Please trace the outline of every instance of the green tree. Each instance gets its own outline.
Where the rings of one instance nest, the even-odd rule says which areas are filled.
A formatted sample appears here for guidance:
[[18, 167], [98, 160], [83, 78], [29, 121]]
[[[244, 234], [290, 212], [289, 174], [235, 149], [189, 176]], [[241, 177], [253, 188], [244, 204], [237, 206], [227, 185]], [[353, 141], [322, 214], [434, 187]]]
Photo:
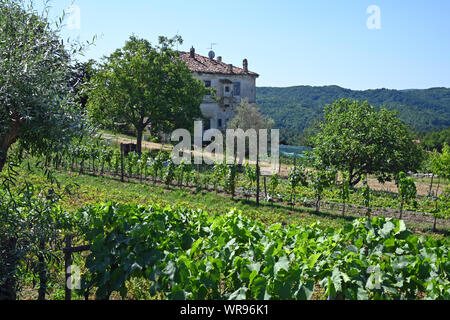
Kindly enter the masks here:
[[273, 127], [274, 121], [268, 117], [260, 113], [259, 107], [255, 104], [248, 102], [248, 99], [243, 99], [239, 106], [237, 107], [235, 115], [232, 120], [227, 123], [227, 127], [231, 129], [241, 129], [245, 131], [249, 129], [255, 129], [258, 134], [260, 129], [269, 129]]
[[2, 107], [0, 111], [0, 172], [6, 163], [8, 151], [15, 142], [19, 141], [26, 150], [32, 150], [33, 154], [46, 152], [71, 140], [85, 122], [74, 99], [74, 90], [70, 84], [71, 74], [71, 54], [75, 54], [84, 48], [74, 46], [69, 51], [64, 45], [60, 37], [61, 26], [51, 27], [53, 24], [47, 18], [47, 9], [41, 13], [37, 12], [32, 1], [0, 0], [0, 103]]
[[314, 154], [320, 166], [324, 168], [333, 167], [348, 173], [350, 185], [354, 186], [361, 181], [362, 176], [366, 174], [375, 174], [381, 182], [389, 181], [400, 172], [415, 171], [420, 165], [424, 157], [423, 152], [419, 146], [413, 142], [413, 137], [404, 123], [397, 117], [397, 113], [383, 108], [379, 111], [366, 102], [360, 102], [356, 100], [341, 99], [326, 107], [323, 121], [317, 134], [312, 140], [314, 144]]
[[160, 37], [158, 46], [154, 46], [146, 40], [131, 36], [123, 48], [118, 49], [111, 55], [105, 58], [92, 79], [93, 89], [89, 94], [88, 109], [95, 120], [106, 127], [115, 128], [118, 123], [125, 123], [134, 127], [137, 134], [137, 151], [141, 154], [143, 133], [146, 128], [150, 126], [152, 133], [167, 132], [176, 128], [192, 129], [194, 124], [194, 119], [201, 117], [200, 105], [204, 96], [207, 92], [204, 83], [192, 77], [191, 72], [183, 61], [178, 58], [178, 54], [172, 47], [177, 43], [182, 43], [182, 39], [178, 36], [171, 39]]

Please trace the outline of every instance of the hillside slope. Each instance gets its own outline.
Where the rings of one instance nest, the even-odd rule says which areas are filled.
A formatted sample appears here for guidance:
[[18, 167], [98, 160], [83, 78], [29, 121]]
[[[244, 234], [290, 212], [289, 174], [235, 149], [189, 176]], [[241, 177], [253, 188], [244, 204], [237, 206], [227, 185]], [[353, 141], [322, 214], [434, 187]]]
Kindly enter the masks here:
[[361, 91], [357, 91], [334, 86], [317, 87], [307, 86], [297, 86], [284, 88], [262, 87], [257, 87], [257, 103], [261, 108], [262, 113], [271, 117], [275, 122], [277, 127], [281, 129], [281, 138], [287, 142], [295, 144], [304, 129], [310, 126], [315, 119], [319, 119], [323, 114], [323, 107], [341, 98], [350, 98], [368, 102], [378, 108], [382, 106], [392, 110], [398, 110], [400, 118], [406, 122], [413, 130], [426, 132], [450, 127], [450, 88], [434, 88], [423, 90], [397, 90], [381, 89]]

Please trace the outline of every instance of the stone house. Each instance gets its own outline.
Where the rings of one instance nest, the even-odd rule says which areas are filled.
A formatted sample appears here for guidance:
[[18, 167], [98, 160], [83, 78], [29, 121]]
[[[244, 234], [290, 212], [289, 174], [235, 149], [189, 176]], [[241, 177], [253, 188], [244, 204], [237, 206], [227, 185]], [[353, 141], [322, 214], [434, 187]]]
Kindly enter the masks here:
[[208, 58], [195, 53], [195, 49], [191, 48], [190, 52], [180, 52], [180, 57], [186, 64], [192, 72], [194, 77], [204, 82], [206, 87], [215, 88], [216, 96], [214, 100], [210, 95], [205, 97], [200, 107], [203, 115], [207, 119], [209, 119], [209, 123], [204, 123], [204, 130], [213, 129], [225, 130], [227, 122], [233, 118], [237, 106], [240, 104], [241, 100], [247, 98], [250, 103], [256, 103], [256, 79], [260, 76], [256, 73], [249, 71], [247, 59], [244, 59], [242, 68], [237, 67], [223, 62], [220, 56], [215, 59], [215, 54], [211, 51]]

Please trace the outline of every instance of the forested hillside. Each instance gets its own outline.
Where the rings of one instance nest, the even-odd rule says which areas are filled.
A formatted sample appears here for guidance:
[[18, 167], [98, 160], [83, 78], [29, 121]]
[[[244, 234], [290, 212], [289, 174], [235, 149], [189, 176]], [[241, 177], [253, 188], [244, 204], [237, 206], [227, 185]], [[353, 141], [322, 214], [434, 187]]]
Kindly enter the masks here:
[[393, 90], [383, 89], [360, 91], [356, 91], [335, 86], [315, 87], [305, 86], [283, 88], [265, 87], [257, 87], [257, 103], [261, 108], [262, 113], [271, 117], [278, 128], [282, 129], [281, 136], [285, 142], [296, 144], [304, 129], [312, 125], [315, 119], [320, 119], [323, 113], [323, 107], [341, 98], [350, 98], [368, 102], [378, 108], [382, 106], [399, 111], [400, 116], [414, 131], [427, 132], [442, 129], [450, 126], [450, 88], [435, 88], [424, 90]]

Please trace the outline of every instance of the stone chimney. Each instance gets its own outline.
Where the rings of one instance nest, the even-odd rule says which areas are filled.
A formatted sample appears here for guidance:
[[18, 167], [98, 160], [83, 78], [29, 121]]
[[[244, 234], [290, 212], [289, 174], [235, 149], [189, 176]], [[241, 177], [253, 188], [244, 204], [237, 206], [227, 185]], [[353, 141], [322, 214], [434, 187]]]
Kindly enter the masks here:
[[222, 58], [223, 57], [219, 56], [218, 55], [217, 60], [219, 63], [222, 63]]
[[249, 60], [245, 59], [243, 61], [243, 66], [244, 72], [246, 72], [247, 74], [248, 70], [248, 61]]
[[192, 46], [190, 50], [190, 58], [195, 58], [195, 48]]
[[229, 73], [233, 73], [233, 64], [229, 64], [228, 67], [228, 69]]

